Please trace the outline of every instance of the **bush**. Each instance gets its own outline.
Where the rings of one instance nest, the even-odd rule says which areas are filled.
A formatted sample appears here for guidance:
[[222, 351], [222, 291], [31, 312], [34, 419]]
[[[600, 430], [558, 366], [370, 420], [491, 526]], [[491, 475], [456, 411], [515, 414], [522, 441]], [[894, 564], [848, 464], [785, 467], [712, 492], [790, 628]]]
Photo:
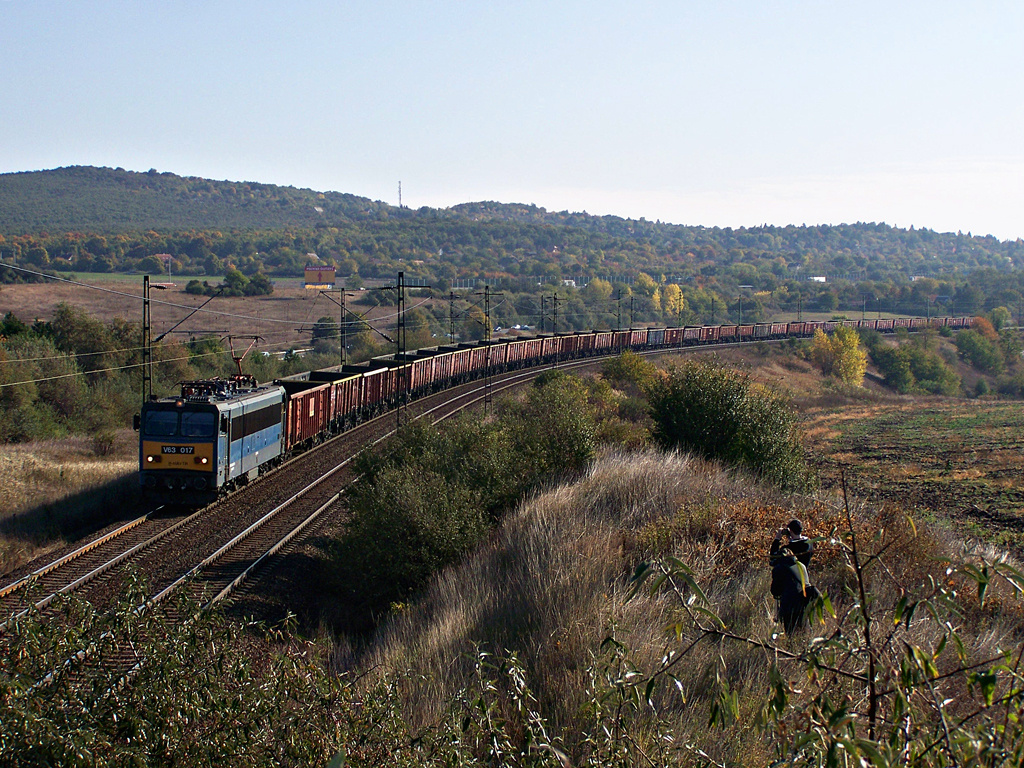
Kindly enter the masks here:
[[883, 376], [887, 386], [902, 394], [922, 392], [952, 396], [960, 391], [960, 380], [956, 373], [934, 352], [916, 344], [904, 344], [897, 347], [878, 346], [871, 351], [872, 360]]
[[980, 371], [998, 373], [1003, 369], [1004, 362], [1002, 352], [998, 343], [998, 337], [994, 340], [980, 331], [976, 330], [964, 330], [955, 335], [954, 342], [961, 357]]
[[617, 386], [638, 391], [647, 391], [658, 376], [658, 370], [655, 365], [639, 355], [627, 350], [621, 354], [606, 361], [602, 366], [602, 376], [608, 381]]
[[595, 425], [585, 386], [578, 379], [551, 371], [520, 400], [505, 403], [496, 419], [462, 418], [441, 427], [415, 422], [356, 462], [356, 471], [364, 476], [351, 498], [352, 521], [336, 549], [336, 589], [351, 609], [347, 619], [355, 631], [365, 631], [392, 606], [405, 602], [429, 581], [431, 575], [463, 558], [520, 499], [547, 480], [577, 473], [585, 469], [594, 455]]
[[764, 479], [783, 487], [803, 486], [807, 479], [806, 464], [788, 397], [778, 391], [751, 383], [749, 376], [713, 363], [695, 362], [672, 372], [668, 379], [655, 385], [650, 395], [651, 415], [655, 424], [654, 438], [666, 448], [677, 448], [743, 468]]
[[834, 377], [846, 384], [855, 387], [861, 387], [866, 369], [867, 353], [861, 345], [860, 337], [854, 329], [844, 326], [837, 326], [831, 336], [827, 335], [820, 329], [815, 329], [811, 351], [811, 359], [822, 371], [825, 375]]

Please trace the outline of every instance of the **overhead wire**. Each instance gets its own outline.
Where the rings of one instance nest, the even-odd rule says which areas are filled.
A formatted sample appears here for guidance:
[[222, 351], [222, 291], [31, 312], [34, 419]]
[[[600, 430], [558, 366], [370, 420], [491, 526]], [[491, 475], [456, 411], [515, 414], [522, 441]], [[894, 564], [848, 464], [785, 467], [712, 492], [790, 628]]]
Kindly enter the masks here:
[[[150, 363], [134, 363], [125, 365], [87, 371], [79, 371], [35, 379], [24, 380], [16, 382], [0, 383], [0, 389], [27, 384], [40, 383], [61, 379], [103, 373], [128, 370], [142, 367]], [[225, 354], [224, 350], [219, 351], [166, 359], [152, 362], [156, 365], [183, 360], [191, 360], [201, 357], [206, 357]]]

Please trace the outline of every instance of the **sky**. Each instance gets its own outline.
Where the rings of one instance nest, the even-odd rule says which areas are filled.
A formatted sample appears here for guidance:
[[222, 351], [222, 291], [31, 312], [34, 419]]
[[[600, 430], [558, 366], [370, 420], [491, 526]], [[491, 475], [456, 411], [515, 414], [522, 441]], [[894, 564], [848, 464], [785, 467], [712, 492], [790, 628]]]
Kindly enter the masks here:
[[867, 222], [1024, 238], [1024, 2], [709, 0], [664, 2], [415, 1], [106, 1], [0, 0], [0, 173], [90, 164], [347, 192], [397, 204], [399, 181], [404, 205], [443, 207], [478, 200], [531, 203], [548, 208], [711, 227]]

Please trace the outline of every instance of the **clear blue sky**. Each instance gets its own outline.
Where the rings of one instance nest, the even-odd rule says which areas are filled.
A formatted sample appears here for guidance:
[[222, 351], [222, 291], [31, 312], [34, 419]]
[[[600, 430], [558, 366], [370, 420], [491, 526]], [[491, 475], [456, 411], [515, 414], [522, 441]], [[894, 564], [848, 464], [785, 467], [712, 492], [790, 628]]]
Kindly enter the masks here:
[[870, 221], [1013, 238], [1024, 235], [1024, 2], [869, 1], [559, 2], [233, 2], [0, 0], [0, 173], [87, 164], [344, 191], [396, 203], [399, 179], [407, 206], [444, 206], [475, 200], [534, 203], [543, 207], [719, 226]]

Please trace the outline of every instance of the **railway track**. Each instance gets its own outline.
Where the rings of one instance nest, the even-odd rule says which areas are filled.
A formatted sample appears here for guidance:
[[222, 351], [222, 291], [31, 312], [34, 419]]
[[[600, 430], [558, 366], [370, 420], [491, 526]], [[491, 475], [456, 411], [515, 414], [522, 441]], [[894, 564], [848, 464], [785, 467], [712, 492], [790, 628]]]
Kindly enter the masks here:
[[[262, 541], [299, 524], [306, 506], [323, 503], [324, 498], [335, 497], [351, 479], [345, 470], [356, 453], [394, 432], [393, 412], [359, 426], [294, 459], [232, 495], [190, 515], [175, 509], [159, 508], [114, 529], [0, 589], [0, 632], [4, 631], [12, 619], [20, 618], [32, 609], [43, 610], [60, 595], [76, 591], [101, 608], [115, 596], [129, 567], [133, 567], [149, 579], [160, 596], [187, 574], [196, 575], [203, 569], [191, 564], [207, 565], [226, 556], [245, 560], [242, 551], [260, 544], [239, 545], [242, 540]], [[405, 407], [409, 418], [430, 417], [439, 420], [486, 398], [488, 387], [480, 380], [419, 399]], [[539, 375], [538, 368], [494, 377], [491, 393], [498, 392]], [[329, 484], [326, 491], [314, 491], [337, 474], [337, 482]], [[235, 543], [231, 547], [215, 546], [225, 539]], [[318, 478], [311, 483], [303, 483], [310, 475]]]
[[[149, 580], [154, 595], [166, 596], [171, 586], [191, 581], [189, 589], [199, 598], [227, 587], [224, 578], [219, 588], [210, 575], [231, 570], [213, 562], [240, 562], [243, 578], [251, 572], [251, 563], [268, 559], [268, 551], [251, 554], [267, 543], [266, 550], [282, 546], [281, 540], [306, 519], [302, 515], [336, 497], [351, 478], [345, 469], [357, 453], [394, 432], [394, 411], [356, 427], [295, 458], [228, 497], [195, 512], [161, 507], [137, 518], [40, 567], [0, 589], [0, 635], [6, 631], [11, 621], [25, 616], [30, 610], [45, 610], [58, 596], [76, 592], [101, 610], [118, 598], [130, 568]], [[494, 376], [489, 385], [483, 378], [420, 398], [404, 407], [408, 419], [427, 417], [438, 421], [539, 376], [548, 366], [530, 368]], [[587, 358], [558, 364], [559, 370], [572, 370], [600, 365], [604, 358]], [[643, 354], [663, 354], [678, 350], [655, 350]], [[320, 487], [337, 473], [336, 482]], [[304, 480], [310, 476], [318, 479], [309, 484]]]
[[[323, 446], [292, 461], [292, 470], [282, 476], [287, 480], [310, 477], [307, 473], [316, 467], [313, 480], [296, 487], [274, 472], [275, 483], [260, 482], [219, 504], [176, 521], [152, 541], [145, 539], [91, 569], [99, 573], [87, 580], [79, 577], [34, 604], [43, 608], [59, 594], [88, 586], [89, 600], [99, 609], [113, 600], [122, 589], [126, 572], [123, 567], [118, 577], [99, 578], [136, 554], [135, 568], [145, 571], [151, 580], [151, 596], [137, 611], [163, 610], [170, 621], [187, 621], [190, 617], [176, 614], [180, 605], [191, 604], [208, 608], [228, 595], [251, 574], [308, 528], [320, 527], [328, 513], [339, 513], [342, 490], [353, 481], [351, 462], [360, 451], [394, 433], [391, 413], [366, 424], [357, 440], [336, 438]], [[429, 418], [437, 422], [540, 375], [542, 368], [497, 376], [490, 385], [479, 381], [422, 399], [409, 406], [410, 418]], [[137, 655], [134, 643], [111, 643], [109, 637], [99, 636], [66, 661], [60, 673], [89, 680], [90, 671], [101, 665], [108, 680], [130, 677], [144, 661]], [[258, 515], [249, 514], [230, 531], [235, 534], [197, 560], [193, 557], [204, 529], [244, 505], [247, 497], [256, 493], [274, 506]], [[86, 550], [97, 552], [103, 544], [118, 540], [126, 531], [139, 528], [147, 519], [141, 518], [82, 548], [82, 555], [66, 557], [41, 569], [53, 574], [62, 565], [80, 560]], [[13, 593], [40, 576], [31, 575], [8, 588]], [[42, 676], [40, 686], [59, 675], [55, 669]], [[290, 494], [281, 501], [276, 497], [284, 484]], [[147, 560], [158, 562], [158, 568], [148, 568]], [[170, 601], [171, 595], [186, 599]]]
[[[177, 614], [183, 604], [208, 608], [229, 595], [281, 551], [296, 546], [301, 533], [316, 530], [342, 511], [341, 493], [354, 479], [350, 465], [357, 454], [395, 432], [393, 411], [357, 427], [292, 460], [283, 467], [209, 507], [175, 521], [164, 531], [129, 547], [91, 569], [89, 580], [79, 576], [35, 603], [49, 604], [57, 595], [78, 588], [100, 610], [122, 595], [129, 567], [146, 576], [150, 596], [136, 611], [161, 610], [170, 621], [184, 622], [192, 617]], [[421, 398], [405, 407], [408, 417], [440, 421], [533, 379], [551, 368], [543, 365], [465, 384]], [[89, 680], [88, 670], [102, 666], [105, 678], [126, 681], [145, 661], [137, 656], [134, 643], [112, 643], [108, 633], [96, 638], [64, 663], [67, 674]], [[153, 518], [152, 514], [129, 523], [50, 565], [4, 589], [13, 594], [67, 564], [77, 561], [111, 541], [128, 541], [121, 537]], [[601, 365], [605, 358], [588, 358], [558, 364], [559, 370], [574, 370]], [[52, 671], [42, 676], [39, 685], [58, 674]], [[677, 350], [654, 350], [645, 354], [669, 354]]]

